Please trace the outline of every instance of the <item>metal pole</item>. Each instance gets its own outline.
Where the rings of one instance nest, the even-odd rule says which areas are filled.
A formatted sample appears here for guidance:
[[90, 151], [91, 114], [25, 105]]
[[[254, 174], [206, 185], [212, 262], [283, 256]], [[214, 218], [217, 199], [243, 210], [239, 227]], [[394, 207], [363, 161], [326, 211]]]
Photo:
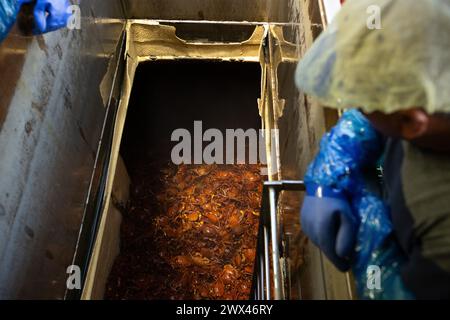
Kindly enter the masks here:
[[[264, 256], [263, 247], [261, 244], [260, 249], [260, 251], [261, 253], [259, 257], [259, 261], [258, 265], [259, 269], [258, 279], [259, 295], [259, 300], [264, 300], [265, 298], [264, 283], [265, 279], [264, 262]], [[262, 239], [260, 243], [263, 244], [263, 243]]]
[[270, 274], [269, 247], [269, 232], [268, 227], [265, 223], [264, 228], [264, 233], [263, 231], [264, 239], [264, 251], [263, 249], [264, 255], [264, 274], [265, 278], [266, 300], [270, 300], [271, 298]]
[[269, 187], [270, 205], [270, 211], [271, 231], [272, 253], [273, 266], [274, 280], [274, 300], [282, 300], [282, 295], [280, 261], [279, 249], [278, 236], [278, 231], [276, 203], [276, 191], [274, 187]]

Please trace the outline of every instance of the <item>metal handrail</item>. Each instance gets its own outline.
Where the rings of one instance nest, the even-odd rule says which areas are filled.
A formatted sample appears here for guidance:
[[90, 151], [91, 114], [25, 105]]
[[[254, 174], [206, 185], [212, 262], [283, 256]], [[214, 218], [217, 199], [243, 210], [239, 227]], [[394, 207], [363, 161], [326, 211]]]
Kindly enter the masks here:
[[[268, 181], [264, 183], [260, 216], [260, 220], [256, 255], [255, 260], [252, 294], [252, 298], [256, 300], [282, 300], [286, 299], [286, 294], [284, 286], [285, 280], [282, 273], [280, 256], [281, 246], [281, 233], [279, 232], [278, 213], [278, 199], [282, 191], [305, 191], [305, 186], [303, 181]], [[273, 283], [273, 296], [270, 288]]]

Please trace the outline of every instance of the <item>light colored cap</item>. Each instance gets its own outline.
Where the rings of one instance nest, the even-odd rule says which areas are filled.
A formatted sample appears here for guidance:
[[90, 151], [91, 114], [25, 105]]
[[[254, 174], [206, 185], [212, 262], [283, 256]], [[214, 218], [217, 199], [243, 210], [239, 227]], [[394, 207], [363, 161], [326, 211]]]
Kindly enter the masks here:
[[308, 94], [316, 97], [325, 106], [337, 108], [347, 108], [358, 107], [367, 112], [379, 111], [390, 113], [414, 107], [422, 107], [430, 114], [438, 112], [450, 113], [450, 0], [348, 0], [326, 31], [322, 33], [298, 65], [296, 76], [296, 82], [299, 88]]

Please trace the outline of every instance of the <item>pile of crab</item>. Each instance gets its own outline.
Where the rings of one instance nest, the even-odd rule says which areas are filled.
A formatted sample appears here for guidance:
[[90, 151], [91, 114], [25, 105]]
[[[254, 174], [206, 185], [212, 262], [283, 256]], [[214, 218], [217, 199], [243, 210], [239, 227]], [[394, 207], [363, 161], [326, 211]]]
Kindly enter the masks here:
[[106, 298], [111, 299], [249, 299], [252, 284], [262, 187], [262, 178], [259, 165], [184, 165], [176, 166], [168, 164], [163, 166], [145, 165], [132, 177], [133, 181], [131, 199], [124, 213], [124, 219], [121, 232], [121, 254], [116, 260], [107, 285]]

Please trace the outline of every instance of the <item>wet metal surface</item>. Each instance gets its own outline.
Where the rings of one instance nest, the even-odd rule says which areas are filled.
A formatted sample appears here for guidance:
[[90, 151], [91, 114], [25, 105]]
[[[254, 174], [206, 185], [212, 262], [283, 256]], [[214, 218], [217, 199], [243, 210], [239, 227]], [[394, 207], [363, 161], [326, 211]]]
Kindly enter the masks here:
[[0, 298], [12, 298], [61, 299], [64, 295], [67, 275], [66, 268], [71, 264], [79, 231], [105, 111], [99, 88], [121, 31], [121, 22], [102, 24], [97, 18], [122, 15], [120, 1], [83, 1], [81, 30], [63, 30], [36, 37], [22, 37], [16, 28], [0, 46], [0, 70], [3, 78], [0, 87]]
[[185, 20], [233, 21], [287, 22], [289, 18], [289, 11], [285, 1], [257, 0], [189, 0], [189, 5], [186, 5], [186, 0], [123, 0], [123, 2], [127, 18], [140, 19], [160, 19]]

